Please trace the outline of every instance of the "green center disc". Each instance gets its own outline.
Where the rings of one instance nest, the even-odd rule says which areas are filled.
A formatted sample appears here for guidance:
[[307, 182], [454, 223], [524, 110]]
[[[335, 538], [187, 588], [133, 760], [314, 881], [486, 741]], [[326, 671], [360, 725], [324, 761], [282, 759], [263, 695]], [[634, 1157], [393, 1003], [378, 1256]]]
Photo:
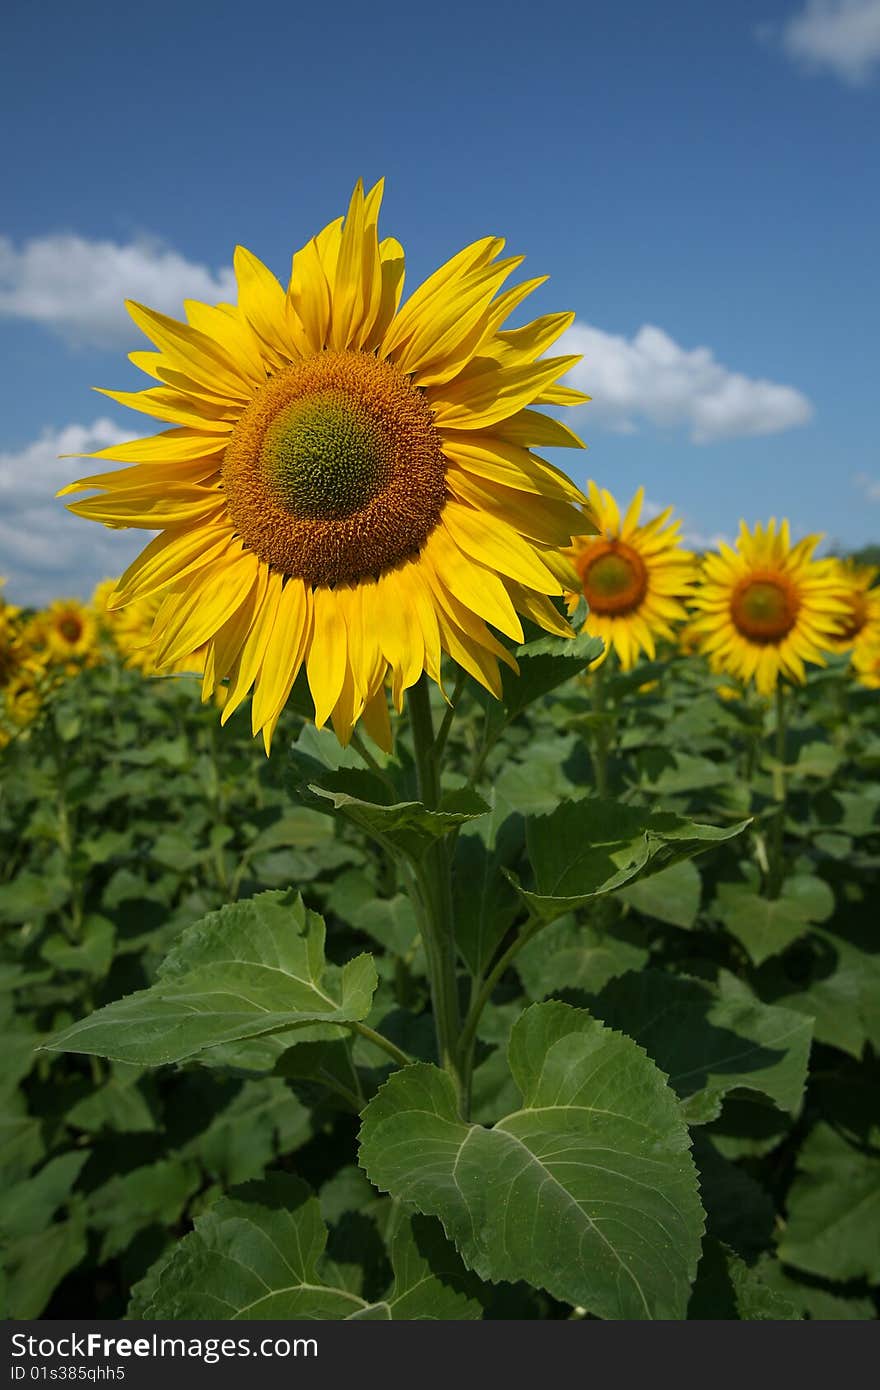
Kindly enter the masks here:
[[599, 557], [590, 567], [588, 577], [590, 586], [599, 596], [615, 597], [626, 592], [633, 586], [634, 576], [633, 566], [625, 558], [612, 552]]
[[338, 391], [331, 390], [292, 402], [274, 421], [264, 437], [261, 464], [268, 485], [292, 516], [319, 519], [340, 519], [357, 513], [382, 490], [390, 473], [380, 428], [367, 411]]

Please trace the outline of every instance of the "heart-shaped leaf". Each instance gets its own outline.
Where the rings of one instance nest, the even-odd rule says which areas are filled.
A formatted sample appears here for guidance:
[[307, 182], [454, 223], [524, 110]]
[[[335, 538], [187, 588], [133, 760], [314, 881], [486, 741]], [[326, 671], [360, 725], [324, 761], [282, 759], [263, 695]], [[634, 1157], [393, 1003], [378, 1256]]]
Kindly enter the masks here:
[[304, 907], [300, 896], [291, 892], [268, 892], [221, 909], [188, 928], [161, 967], [156, 983], [150, 988], [116, 1001], [46, 1041], [48, 1050], [84, 1052], [147, 1066], [178, 1062], [218, 1046], [314, 1024], [340, 1024], [363, 1019], [369, 1011], [377, 977], [372, 957], [361, 954], [340, 971], [324, 962], [324, 921]]
[[376, 1186], [440, 1219], [470, 1268], [487, 1280], [526, 1280], [603, 1318], [683, 1318], [699, 1254], [703, 1217], [686, 1131], [675, 1096], [659, 1071], [632, 1040], [603, 1026], [586, 1012], [555, 1002], [530, 1006], [513, 1027], [508, 1052], [509, 1066], [522, 1095], [521, 1107], [488, 1128], [461, 1120], [451, 1078], [434, 1066], [419, 1063], [394, 1073], [364, 1110], [361, 1134], [361, 1163]]

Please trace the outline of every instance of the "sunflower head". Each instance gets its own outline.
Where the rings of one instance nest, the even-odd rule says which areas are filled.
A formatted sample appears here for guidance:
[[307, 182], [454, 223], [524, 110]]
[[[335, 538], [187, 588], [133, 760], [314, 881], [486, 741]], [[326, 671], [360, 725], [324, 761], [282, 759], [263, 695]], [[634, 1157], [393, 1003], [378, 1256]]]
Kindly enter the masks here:
[[580, 404], [586, 396], [556, 383], [578, 358], [543, 356], [574, 318], [553, 313], [511, 330], [505, 322], [541, 280], [505, 285], [522, 258], [500, 259], [504, 241], [488, 236], [455, 255], [402, 302], [404, 252], [397, 240], [378, 237], [382, 183], [366, 193], [358, 182], [345, 217], [332, 222], [296, 253], [286, 288], [250, 251], [235, 251], [238, 305], [186, 303], [186, 323], [133, 303], [128, 310], [158, 349], [131, 356], [158, 384], [138, 393], [105, 393], [172, 426], [156, 436], [101, 450], [93, 456], [132, 465], [84, 479], [62, 491], [99, 490], [70, 509], [108, 525], [161, 531], [121, 579], [111, 604], [121, 606], [161, 596], [152, 627], [151, 660], [164, 671], [204, 648], [204, 696], [228, 681], [222, 719], [226, 720], [252, 690], [253, 732], [262, 730], [266, 747], [301, 666], [305, 668], [319, 726], [329, 720], [344, 743], [357, 721], [385, 748], [390, 739], [386, 684], [397, 707], [423, 672], [439, 683], [443, 653], [500, 695], [499, 661], [516, 664], [491, 629], [521, 642], [523, 616], [562, 636], [572, 632], [552, 600], [577, 581], [561, 549], [583, 525], [582, 494], [567, 477], [533, 451], [543, 446], [583, 447], [569, 428], [533, 407]]
[[859, 683], [869, 689], [880, 689], [880, 631], [877, 631], [871, 642], [862, 642], [853, 650], [852, 666]]
[[760, 693], [771, 694], [781, 676], [801, 683], [805, 678], [805, 661], [824, 664], [822, 649], [828, 647], [846, 610], [835, 561], [812, 559], [820, 537], [812, 535], [792, 546], [788, 522], [771, 519], [767, 526], [756, 525], [752, 531], [742, 522], [735, 548], [723, 544], [718, 552], [705, 557], [701, 582], [692, 602], [698, 613], [691, 626], [714, 670], [725, 671], [744, 682], [754, 680]]
[[18, 728], [24, 728], [31, 724], [38, 714], [42, 704], [42, 695], [36, 679], [32, 673], [22, 673], [15, 677], [4, 689], [3, 696], [6, 713], [12, 724]]
[[583, 629], [605, 640], [603, 659], [613, 647], [625, 671], [632, 667], [642, 652], [654, 658], [656, 638], [674, 638], [673, 625], [685, 621], [687, 614], [682, 602], [691, 591], [694, 577], [694, 559], [679, 543], [680, 522], [671, 520], [671, 508], [640, 525], [645, 489], [638, 489], [622, 518], [613, 494], [589, 482], [590, 519], [595, 523], [596, 533], [574, 535], [566, 552], [572, 559], [580, 584], [580, 591], [568, 594], [569, 612], [573, 612], [582, 594], [590, 608]]
[[852, 652], [853, 658], [863, 648], [872, 648], [880, 639], [880, 587], [875, 587], [880, 570], [872, 566], [861, 565], [850, 559], [837, 561], [836, 569], [840, 584], [840, 594], [846, 606], [846, 613], [840, 618], [836, 632], [828, 644], [831, 650], [837, 652]]
[[94, 615], [85, 605], [74, 599], [60, 599], [53, 602], [41, 616], [41, 627], [49, 660], [64, 663], [94, 659], [97, 654], [97, 643], [98, 631]]

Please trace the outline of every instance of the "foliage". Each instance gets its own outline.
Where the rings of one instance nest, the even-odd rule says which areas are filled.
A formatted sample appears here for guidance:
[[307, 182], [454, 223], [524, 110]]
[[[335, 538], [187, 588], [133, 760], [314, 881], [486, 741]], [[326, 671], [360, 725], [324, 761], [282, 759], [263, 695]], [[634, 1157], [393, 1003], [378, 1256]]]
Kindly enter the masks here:
[[[544, 638], [523, 654], [526, 688], [507, 679], [499, 706], [462, 681], [446, 741], [442, 797], [425, 805], [416, 748], [403, 719], [392, 756], [345, 751], [288, 707], [267, 761], [240, 713], [222, 730], [190, 677], [150, 680], [111, 661], [71, 676], [0, 754], [0, 979], [6, 1043], [0, 1201], [8, 1317], [605, 1318], [868, 1318], [876, 1315], [880, 1130], [880, 949], [869, 895], [880, 863], [880, 725], [875, 697], [833, 664], [791, 695], [782, 762], [767, 703], [754, 696], [723, 700], [702, 662], [670, 654], [625, 676], [606, 664], [601, 712], [588, 691], [589, 643], [564, 653]], [[412, 905], [441, 862], [451, 863], [462, 1039], [458, 1073], [446, 1067], [433, 1032], [426, 927]]]

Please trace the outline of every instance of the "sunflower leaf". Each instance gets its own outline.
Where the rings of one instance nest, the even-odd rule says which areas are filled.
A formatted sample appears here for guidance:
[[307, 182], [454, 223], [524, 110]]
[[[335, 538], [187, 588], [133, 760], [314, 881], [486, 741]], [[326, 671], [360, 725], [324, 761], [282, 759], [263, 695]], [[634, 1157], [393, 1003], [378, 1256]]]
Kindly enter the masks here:
[[418, 1063], [394, 1073], [363, 1112], [360, 1161], [374, 1185], [440, 1219], [468, 1266], [485, 1280], [526, 1281], [604, 1318], [682, 1318], [698, 1260], [703, 1219], [686, 1130], [675, 1098], [660, 1072], [632, 1040], [605, 1027], [585, 1011], [555, 1002], [530, 1006], [514, 1024], [508, 1049], [509, 1068], [522, 1096], [521, 1106], [489, 1128], [461, 1121], [451, 1078], [433, 1065]]
[[334, 811], [344, 816], [372, 838], [414, 860], [420, 859], [433, 843], [451, 834], [465, 824], [486, 814], [490, 807], [473, 790], [466, 788], [445, 793], [437, 810], [432, 810], [416, 801], [385, 805], [355, 797], [346, 792], [312, 784], [308, 789], [314, 796], [330, 803]]
[[799, 1108], [805, 1084], [812, 1032], [811, 1020], [790, 1010], [763, 1005], [746, 992], [722, 991], [706, 981], [645, 969], [631, 972], [610, 981], [591, 1005], [595, 1014], [611, 1027], [625, 1027], [668, 1076], [670, 1085], [683, 1101], [683, 1112], [691, 1124], [703, 1124], [717, 1117], [724, 1095], [733, 1089], [758, 1091], [781, 1109], [794, 1114]]
[[372, 957], [361, 954], [340, 971], [324, 962], [324, 921], [305, 908], [300, 897], [290, 890], [263, 893], [249, 900], [224, 907], [188, 928], [163, 964], [155, 985], [110, 1004], [43, 1043], [46, 1050], [83, 1052], [146, 1066], [179, 1062], [227, 1044], [316, 1024], [342, 1024], [366, 1017], [378, 979]]
[[514, 653], [519, 666], [519, 675], [505, 667], [502, 676], [503, 701], [508, 721], [512, 719], [537, 699], [560, 686], [596, 661], [602, 653], [604, 645], [601, 639], [582, 632], [573, 639], [544, 637], [520, 646]]
[[394, 1281], [382, 1300], [372, 1304], [335, 1280], [336, 1269], [324, 1257], [327, 1234], [319, 1201], [302, 1182], [290, 1175], [277, 1173], [260, 1182], [248, 1183], [214, 1203], [195, 1223], [195, 1230], [158, 1263], [134, 1291], [128, 1315], [150, 1319], [310, 1319], [407, 1320], [429, 1317], [435, 1319], [475, 1319], [483, 1312], [474, 1294], [476, 1282], [466, 1271], [434, 1220], [399, 1211], [389, 1246]]
[[545, 923], [640, 878], [646, 877], [740, 834], [750, 822], [722, 828], [696, 823], [670, 812], [659, 812], [602, 799], [582, 799], [563, 802], [551, 814], [526, 818], [527, 851], [534, 875], [534, 891], [515, 885], [532, 912]]

